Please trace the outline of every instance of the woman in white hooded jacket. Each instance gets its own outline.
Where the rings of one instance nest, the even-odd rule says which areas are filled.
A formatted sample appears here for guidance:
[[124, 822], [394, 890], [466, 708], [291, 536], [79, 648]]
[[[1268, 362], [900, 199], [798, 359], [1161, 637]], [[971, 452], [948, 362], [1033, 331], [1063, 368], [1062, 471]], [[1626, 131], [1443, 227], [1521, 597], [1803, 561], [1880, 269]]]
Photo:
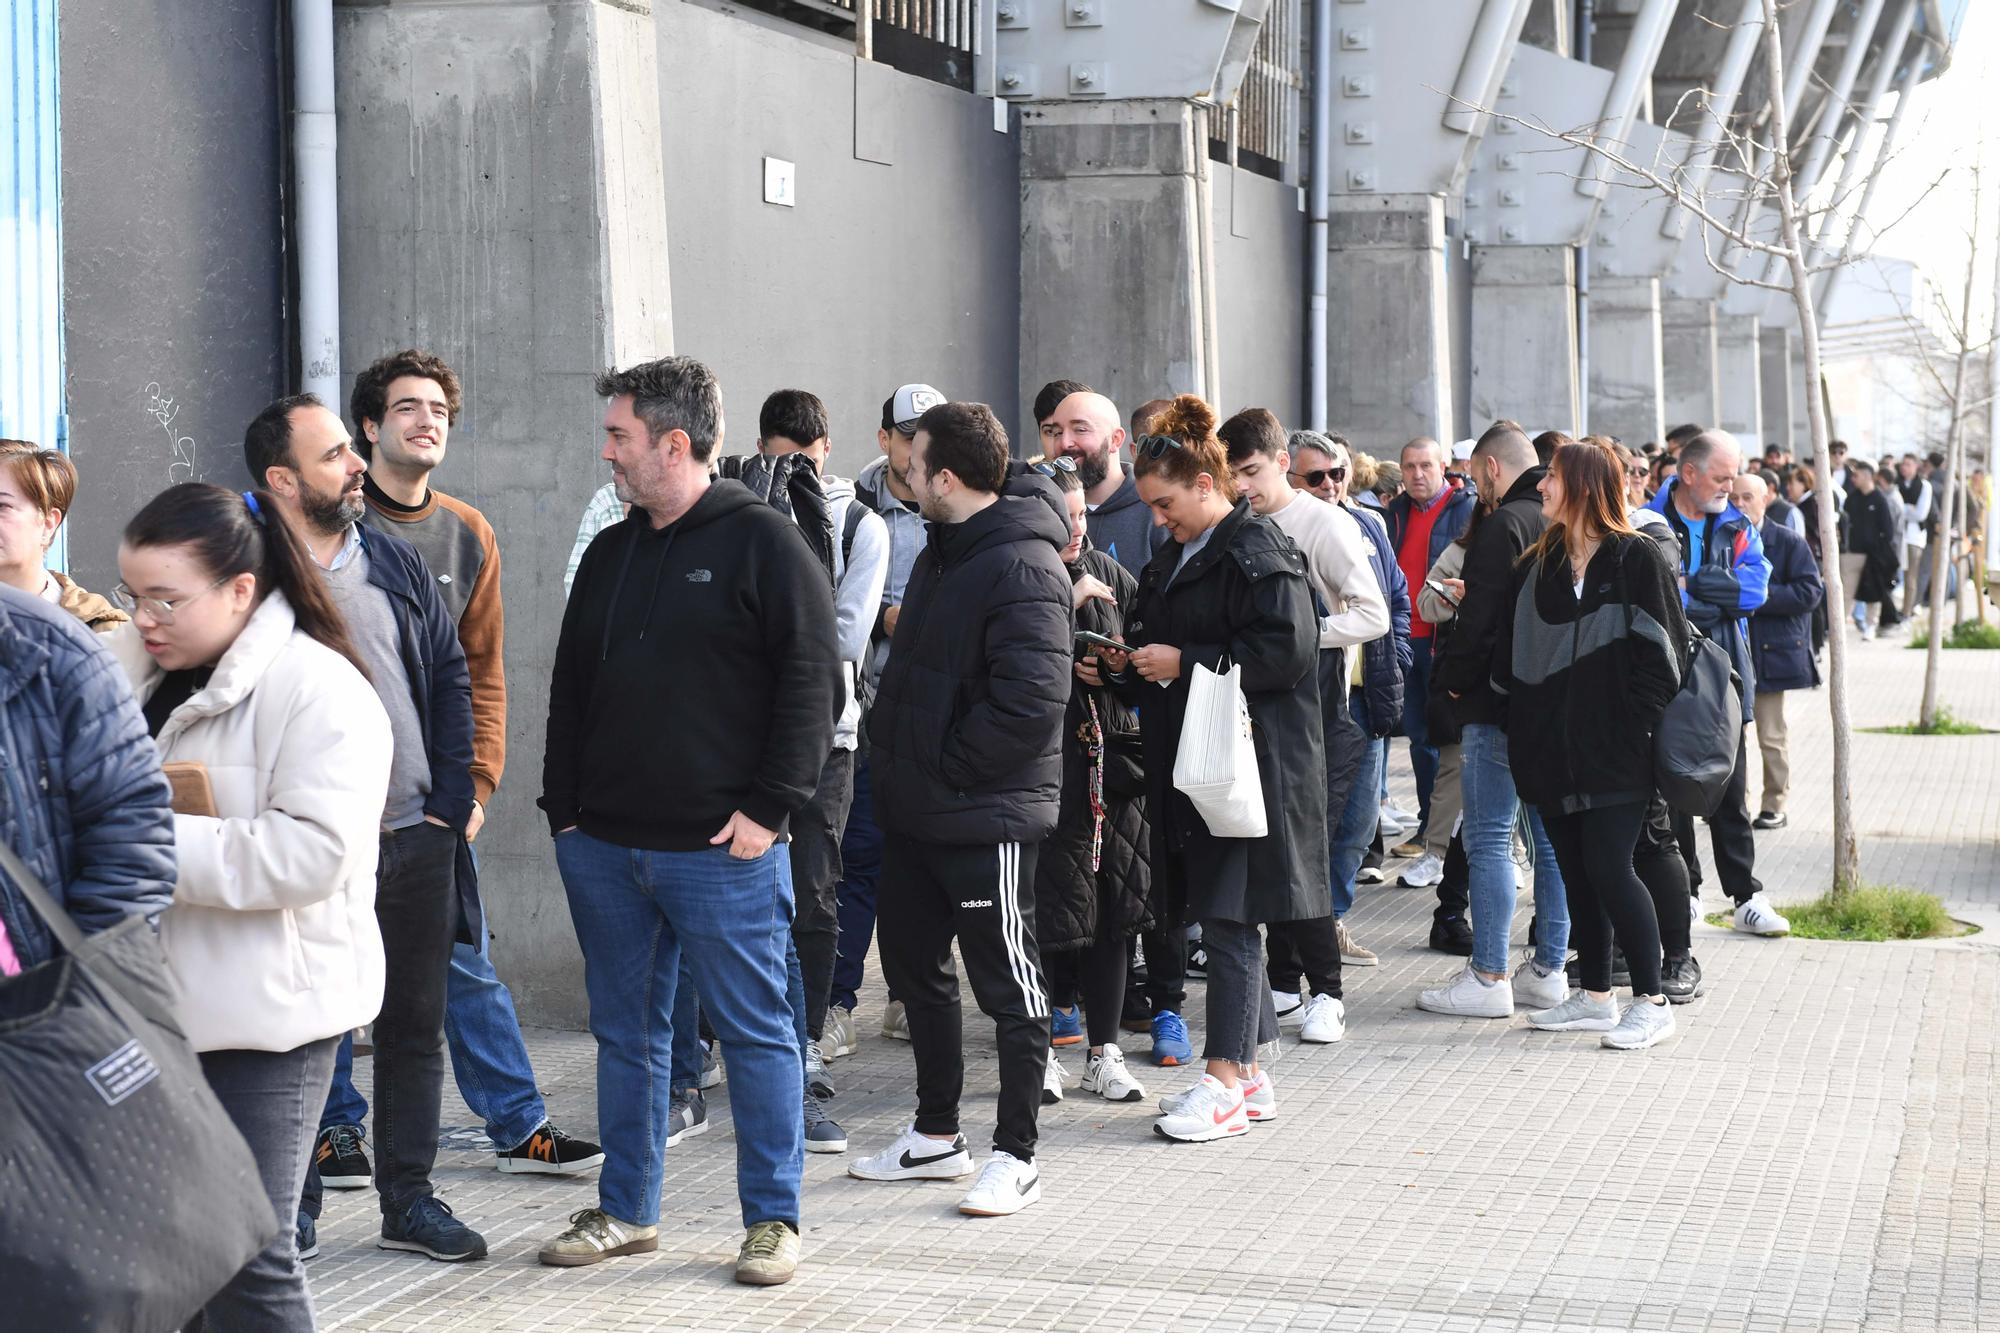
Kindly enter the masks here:
[[212, 814], [177, 788], [175, 823], [179, 870], [173, 902], [160, 921], [164, 951], [182, 991], [181, 1015], [211, 1085], [253, 1150], [282, 1231], [205, 1309], [206, 1329], [311, 1330], [314, 1324], [292, 1226], [340, 1035], [376, 1016], [383, 994], [383, 952], [373, 907], [378, 841], [393, 745], [388, 718], [354, 654], [344, 622], [305, 552], [267, 496], [188, 482], [161, 493], [128, 524], [119, 555], [119, 598], [134, 618], [110, 643], [135, 688], [164, 761], [199, 763], [212, 790]]

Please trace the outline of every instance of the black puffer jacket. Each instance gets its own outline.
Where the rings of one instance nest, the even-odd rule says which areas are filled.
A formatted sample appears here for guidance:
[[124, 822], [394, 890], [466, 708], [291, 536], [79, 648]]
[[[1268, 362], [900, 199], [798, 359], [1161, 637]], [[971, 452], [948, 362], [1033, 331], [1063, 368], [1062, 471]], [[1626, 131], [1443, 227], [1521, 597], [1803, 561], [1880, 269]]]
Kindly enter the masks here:
[[928, 525], [928, 543], [912, 572], [868, 725], [875, 815], [883, 830], [922, 842], [957, 845], [1041, 841], [1056, 824], [1062, 773], [1060, 730], [1070, 692], [1073, 635], [1070, 580], [1059, 555], [1070, 533], [1042, 499], [1006, 496], [961, 523]]
[[1504, 700], [1491, 689], [1495, 648], [1506, 628], [1514, 566], [1523, 552], [1538, 539], [1546, 527], [1538, 487], [1548, 468], [1539, 466], [1525, 471], [1505, 493], [1496, 509], [1484, 517], [1467, 550], [1463, 569], [1464, 594], [1449, 641], [1439, 648], [1432, 680], [1451, 698], [1452, 716], [1458, 725], [1503, 723]]
[[[1145, 772], [1136, 717], [1130, 705], [1108, 688], [1091, 688], [1074, 678], [1063, 729], [1063, 787], [1057, 827], [1042, 845], [1036, 866], [1037, 941], [1044, 952], [1088, 947], [1102, 929], [1133, 935], [1153, 927], [1150, 831], [1145, 812]], [[1076, 611], [1076, 626], [1115, 638], [1122, 635], [1124, 612], [1136, 602], [1137, 582], [1112, 556], [1088, 546], [1070, 570], [1072, 581], [1090, 574], [1114, 589], [1116, 605], [1092, 598]], [[1101, 831], [1092, 798], [1093, 769], [1100, 767]], [[1093, 841], [1098, 843], [1097, 867], [1092, 866]]]
[[[1136, 607], [1126, 621], [1130, 644], [1168, 643], [1182, 649], [1182, 676], [1163, 689], [1128, 670], [1117, 688], [1139, 711], [1146, 754], [1148, 811], [1153, 827], [1153, 866], [1163, 921], [1218, 919], [1249, 923], [1314, 919], [1327, 914], [1327, 833], [1323, 730], [1318, 679], [1318, 624], [1303, 555], [1274, 522], [1254, 516], [1245, 500], [1217, 525], [1205, 545], [1174, 578], [1182, 547], [1171, 540], [1155, 554], [1140, 576]], [[1262, 839], [1216, 838], [1171, 780], [1195, 665], [1217, 669], [1225, 656], [1242, 669], [1269, 828]]]

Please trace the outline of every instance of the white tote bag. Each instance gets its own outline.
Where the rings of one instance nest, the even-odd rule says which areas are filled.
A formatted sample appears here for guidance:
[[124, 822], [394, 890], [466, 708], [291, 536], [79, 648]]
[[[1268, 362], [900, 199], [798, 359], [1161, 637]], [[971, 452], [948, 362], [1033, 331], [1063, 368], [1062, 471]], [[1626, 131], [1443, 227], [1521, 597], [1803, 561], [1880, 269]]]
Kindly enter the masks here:
[[1248, 709], [1241, 685], [1241, 667], [1231, 664], [1221, 674], [1196, 664], [1190, 679], [1188, 703], [1173, 772], [1173, 786], [1189, 797], [1214, 837], [1257, 838], [1267, 835], [1266, 811]]

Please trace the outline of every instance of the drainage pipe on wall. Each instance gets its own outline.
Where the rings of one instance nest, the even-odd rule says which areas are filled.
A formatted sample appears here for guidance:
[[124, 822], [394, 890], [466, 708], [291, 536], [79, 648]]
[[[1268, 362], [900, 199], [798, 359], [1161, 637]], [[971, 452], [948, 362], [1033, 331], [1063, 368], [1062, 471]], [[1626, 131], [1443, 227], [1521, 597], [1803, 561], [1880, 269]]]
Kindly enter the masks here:
[[1333, 96], [1332, 83], [1332, 0], [1314, 0], [1312, 29], [1309, 212], [1307, 271], [1309, 288], [1307, 305], [1308, 423], [1312, 430], [1325, 431], [1328, 427], [1328, 347], [1331, 133]]
[[295, 231], [298, 257], [301, 388], [340, 408], [339, 301], [333, 23], [333, 0], [291, 0], [294, 76], [293, 134], [296, 186]]

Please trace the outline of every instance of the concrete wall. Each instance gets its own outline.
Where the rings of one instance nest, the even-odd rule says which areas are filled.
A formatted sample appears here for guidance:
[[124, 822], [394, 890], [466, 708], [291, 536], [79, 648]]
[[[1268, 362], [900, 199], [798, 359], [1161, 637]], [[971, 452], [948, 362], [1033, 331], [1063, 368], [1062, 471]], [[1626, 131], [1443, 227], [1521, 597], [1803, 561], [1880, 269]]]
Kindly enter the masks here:
[[197, 5], [150, 0], [63, 0], [60, 25], [64, 296], [71, 450], [83, 477], [69, 524], [71, 569], [86, 585], [105, 592], [115, 582], [117, 537], [132, 514], [167, 484], [188, 479], [239, 480], [242, 428], [260, 407], [284, 389], [288, 361], [281, 217], [280, 97], [276, 7], [261, 0], [215, 0]]
[[1254, 173], [1215, 164], [1215, 262], [1220, 353], [1220, 410], [1225, 417], [1251, 404], [1269, 408], [1291, 429], [1306, 421], [1304, 350], [1306, 217], [1297, 207], [1298, 189]]

